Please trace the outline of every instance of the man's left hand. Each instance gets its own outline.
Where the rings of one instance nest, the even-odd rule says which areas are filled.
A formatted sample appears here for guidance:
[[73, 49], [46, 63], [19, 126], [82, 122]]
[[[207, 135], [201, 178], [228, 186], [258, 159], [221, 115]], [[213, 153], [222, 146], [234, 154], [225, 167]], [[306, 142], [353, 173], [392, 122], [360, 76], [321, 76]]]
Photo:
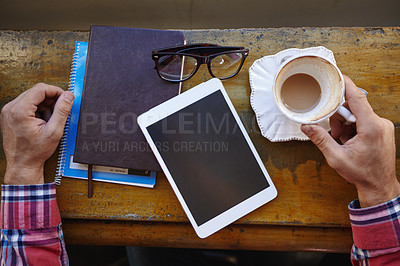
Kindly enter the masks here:
[[1, 124], [3, 139], [3, 145], [7, 162], [6, 173], [4, 179], [4, 184], [16, 184], [20, 185], [31, 184], [42, 184], [44, 180], [43, 174], [45, 161], [53, 154], [62, 136], [64, 127], [69, 113], [72, 107], [74, 96], [70, 91], [64, 91], [58, 87], [40, 83], [21, 94], [15, 99], [4, 106], [1, 112]]

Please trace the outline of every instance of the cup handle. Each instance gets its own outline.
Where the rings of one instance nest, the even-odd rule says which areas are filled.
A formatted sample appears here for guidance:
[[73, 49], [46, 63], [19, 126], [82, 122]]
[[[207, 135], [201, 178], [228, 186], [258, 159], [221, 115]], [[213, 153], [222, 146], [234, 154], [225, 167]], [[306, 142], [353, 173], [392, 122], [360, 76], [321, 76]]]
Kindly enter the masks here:
[[346, 123], [345, 124], [355, 123], [356, 122], [356, 118], [348, 109], [343, 106], [339, 106], [337, 113], [341, 115], [342, 117], [346, 119]]
[[[350, 125], [348, 124], [354, 123], [356, 122], [356, 118], [348, 109], [343, 106], [340, 106], [337, 111], [340, 115], [346, 119], [345, 125]], [[358, 89], [364, 93], [366, 97], [368, 96], [368, 92], [367, 91], [363, 89], [358, 87]]]

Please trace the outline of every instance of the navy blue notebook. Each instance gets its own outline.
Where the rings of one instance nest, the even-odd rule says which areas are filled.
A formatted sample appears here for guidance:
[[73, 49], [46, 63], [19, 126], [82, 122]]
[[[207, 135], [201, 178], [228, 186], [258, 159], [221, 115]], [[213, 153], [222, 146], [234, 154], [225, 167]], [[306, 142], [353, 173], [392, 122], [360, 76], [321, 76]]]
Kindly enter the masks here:
[[[87, 42], [76, 42], [76, 43], [71, 72], [69, 88], [75, 94], [75, 100], [64, 130], [64, 134], [61, 142], [55, 181], [59, 185], [62, 177], [66, 177], [83, 179], [87, 179], [88, 175], [88, 168], [87, 164], [77, 163], [73, 162], [80, 110], [83, 85], [85, 73], [88, 44]], [[93, 165], [93, 180], [114, 183], [139, 186], [153, 188], [155, 184], [156, 176], [156, 172], [152, 171], [136, 170], [122, 168]]]

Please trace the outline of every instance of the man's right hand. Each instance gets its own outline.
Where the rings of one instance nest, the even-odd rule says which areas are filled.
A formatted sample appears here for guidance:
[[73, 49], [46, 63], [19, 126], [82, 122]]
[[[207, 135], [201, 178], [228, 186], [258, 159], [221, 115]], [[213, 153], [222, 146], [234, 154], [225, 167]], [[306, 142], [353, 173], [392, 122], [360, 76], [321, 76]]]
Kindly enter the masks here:
[[[330, 120], [331, 130], [331, 135], [318, 125], [302, 125], [301, 129], [322, 152], [330, 166], [334, 169], [345, 179], [356, 186], [361, 207], [365, 208], [386, 202], [400, 195], [400, 184], [397, 179], [396, 174], [396, 158], [395, 145], [394, 126], [392, 122], [376, 115], [369, 104], [365, 95], [358, 89], [351, 79], [345, 76], [346, 94], [346, 99], [348, 107], [355, 116], [357, 120], [355, 125], [345, 125], [344, 119], [338, 114], [333, 115]], [[333, 138], [341, 140], [342, 145], [336, 142]]]

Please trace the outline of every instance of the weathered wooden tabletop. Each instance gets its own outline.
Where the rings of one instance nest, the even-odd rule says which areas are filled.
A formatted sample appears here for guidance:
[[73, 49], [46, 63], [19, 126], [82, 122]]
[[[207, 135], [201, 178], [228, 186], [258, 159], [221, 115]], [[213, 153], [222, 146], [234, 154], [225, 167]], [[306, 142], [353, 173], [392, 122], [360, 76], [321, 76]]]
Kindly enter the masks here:
[[[87, 199], [87, 185], [86, 181], [64, 178], [57, 190], [57, 198], [64, 225], [66, 243], [120, 245], [268, 250], [313, 250], [335, 252], [349, 252], [352, 242], [347, 206], [356, 196], [356, 190], [327, 165], [321, 152], [310, 142], [293, 141], [282, 143], [272, 143], [261, 136], [252, 110], [249, 103], [250, 88], [247, 70], [255, 60], [290, 47], [302, 48], [322, 45], [333, 51], [338, 65], [342, 72], [352, 78], [359, 87], [366, 89], [369, 93], [368, 99], [377, 114], [391, 120], [396, 125], [397, 170], [400, 164], [400, 118], [399, 114], [400, 100], [400, 28], [281, 28], [275, 29], [198, 30], [184, 31], [188, 43], [207, 42], [225, 45], [238, 45], [250, 48], [250, 54], [239, 74], [234, 78], [224, 81], [224, 85], [278, 190], [278, 197], [274, 200], [206, 239], [201, 239], [197, 237], [163, 173], [158, 174], [155, 188], [151, 189], [103, 183], [94, 183], [94, 198]], [[0, 107], [39, 81], [67, 88], [75, 40], [88, 41], [88, 32], [62, 31], [0, 31]], [[202, 66], [196, 76], [184, 83], [184, 91], [210, 78], [207, 70]], [[56, 165], [57, 153], [46, 164], [46, 181], [53, 181]], [[5, 157], [1, 150], [0, 157], [0, 177], [5, 173]]]

